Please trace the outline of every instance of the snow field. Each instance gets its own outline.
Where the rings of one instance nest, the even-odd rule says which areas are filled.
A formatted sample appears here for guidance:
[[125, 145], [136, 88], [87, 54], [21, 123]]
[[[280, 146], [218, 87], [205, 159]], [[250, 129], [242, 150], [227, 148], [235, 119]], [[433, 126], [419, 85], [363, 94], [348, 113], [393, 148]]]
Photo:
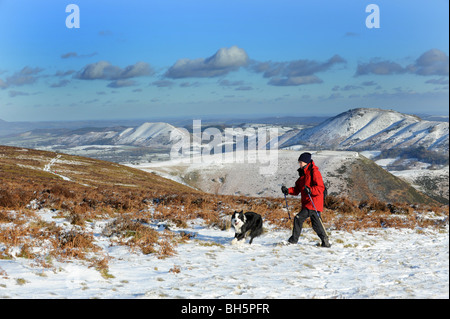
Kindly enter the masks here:
[[[159, 259], [154, 254], [145, 255], [128, 247], [116, 245], [101, 233], [108, 221], [87, 222], [86, 230], [94, 233], [96, 244], [102, 248], [97, 258], [108, 257], [108, 278], [103, 277], [98, 271], [85, 262], [76, 260], [65, 262], [52, 261], [53, 268], [47, 269], [35, 265], [32, 260], [21, 258], [10, 260], [0, 260], [0, 298], [207, 298], [233, 299], [274, 298], [449, 298], [449, 249], [448, 226], [442, 230], [420, 229], [373, 229], [365, 231], [346, 232], [329, 230], [332, 247], [328, 249], [315, 246], [320, 241], [311, 228], [304, 228], [298, 245], [280, 246], [280, 242], [290, 236], [290, 230], [278, 230], [266, 224], [264, 235], [255, 239], [253, 244], [231, 245], [234, 234], [232, 229], [223, 231], [204, 225], [202, 220], [189, 221], [187, 228], [170, 228], [175, 232], [188, 232], [196, 235], [184, 244], [178, 244], [176, 256]], [[38, 213], [41, 219], [50, 221], [55, 213], [42, 208]], [[162, 231], [165, 222], [156, 223], [149, 226]], [[71, 228], [62, 221], [56, 221]]]

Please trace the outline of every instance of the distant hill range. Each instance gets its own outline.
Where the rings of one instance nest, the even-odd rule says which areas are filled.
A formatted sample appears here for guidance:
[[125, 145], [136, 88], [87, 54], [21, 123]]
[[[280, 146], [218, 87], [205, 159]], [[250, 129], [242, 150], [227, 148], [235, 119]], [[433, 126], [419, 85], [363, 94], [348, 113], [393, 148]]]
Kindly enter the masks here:
[[429, 150], [449, 153], [449, 123], [423, 120], [416, 116], [404, 114], [395, 111], [370, 108], [358, 108], [347, 111], [331, 118], [316, 126], [295, 132], [289, 132], [280, 138], [280, 148], [298, 145], [303, 145], [308, 148], [338, 150], [379, 150], [396, 148], [423, 147]]
[[[66, 121], [46, 121], [28, 122], [24, 121], [10, 122], [0, 119], [0, 137], [20, 134], [26, 132], [30, 132], [44, 130], [50, 132], [63, 132], [67, 133], [74, 130], [89, 128], [94, 128], [99, 129], [106, 128], [123, 127], [127, 128], [132, 127], [137, 127], [145, 123], [151, 123], [162, 122], [170, 124], [177, 127], [187, 127], [192, 126], [193, 118], [154, 118], [152, 119], [138, 119], [132, 120], [128, 119], [106, 120], [86, 120], [74, 121], [70, 120]], [[203, 125], [212, 126], [229, 126], [247, 124], [252, 123], [274, 125], [316, 125], [326, 120], [329, 117], [319, 116], [301, 116], [303, 117], [287, 116], [257, 117], [239, 117], [226, 117], [216, 118], [204, 117], [200, 118], [196, 117], [195, 119], [201, 119]]]
[[154, 160], [167, 159], [172, 145], [177, 139], [170, 141], [170, 135], [172, 131], [184, 132], [172, 125], [167, 123], [158, 122], [156, 123], [144, 123], [138, 126], [133, 127], [121, 126], [99, 127], [86, 127], [73, 129], [69, 128], [42, 128], [8, 136], [0, 137], [0, 144], [11, 146], [30, 148], [60, 152], [75, 155], [86, 156], [116, 162], [127, 162], [139, 160], [147, 161]]
[[[275, 126], [279, 128], [279, 148], [307, 149], [312, 150], [376, 151], [416, 148], [421, 147], [429, 151], [446, 155], [449, 151], [449, 121], [434, 121], [424, 120], [416, 116], [404, 114], [395, 111], [370, 108], [356, 108], [331, 118], [309, 117], [301, 118], [273, 117], [248, 120], [242, 119], [202, 120], [202, 129], [209, 127], [216, 127], [223, 132], [226, 127], [236, 127], [243, 128], [254, 125]], [[142, 162], [168, 160], [171, 146], [178, 140], [170, 140], [171, 132], [177, 132], [180, 137], [187, 131], [179, 129], [181, 125], [191, 131], [193, 122], [185, 119], [174, 123], [160, 122], [110, 121], [72, 122], [43, 122], [33, 123], [24, 133], [24, 123], [0, 122], [0, 132], [6, 132], [10, 126], [23, 132], [0, 137], [0, 145], [4, 145], [56, 151], [76, 155], [87, 156], [115, 162]]]
[[177, 128], [167, 123], [145, 123], [135, 128], [113, 127], [98, 129], [81, 129], [54, 136], [54, 144], [72, 147], [84, 145], [114, 145], [151, 146], [162, 146], [170, 144], [170, 132], [179, 130]]
[[[301, 118], [273, 117], [249, 120], [225, 119], [220, 123], [216, 120], [212, 120], [201, 122], [206, 126], [218, 125], [220, 127], [256, 123], [271, 125], [284, 125], [294, 128], [279, 137], [279, 147], [284, 148], [299, 145], [312, 149], [347, 150], [378, 150], [413, 147], [424, 147], [429, 150], [449, 153], [449, 121], [435, 121], [423, 120], [416, 116], [404, 114], [395, 111], [372, 108], [358, 108], [347, 111], [331, 118], [309, 117]], [[15, 146], [37, 148], [54, 145], [60, 146], [64, 148], [88, 145], [123, 145], [147, 147], [168, 147], [170, 143], [170, 132], [178, 129], [179, 125], [175, 123], [160, 122], [110, 121], [94, 121], [86, 122], [82, 128], [83, 122], [47, 122], [28, 123], [24, 122], [12, 123], [0, 121], [0, 131], [4, 135], [8, 128], [12, 127], [10, 136], [0, 138], [0, 144]], [[189, 122], [179, 120], [177, 123], [189, 128]], [[21, 129], [22, 133], [13, 134]], [[28, 128], [24, 133], [26, 124]]]

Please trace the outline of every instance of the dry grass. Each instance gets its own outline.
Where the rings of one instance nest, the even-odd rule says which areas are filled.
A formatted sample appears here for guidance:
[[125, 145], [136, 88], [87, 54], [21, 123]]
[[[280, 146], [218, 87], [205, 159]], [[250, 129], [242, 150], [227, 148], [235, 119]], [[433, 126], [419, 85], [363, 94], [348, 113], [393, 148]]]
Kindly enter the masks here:
[[0, 251], [0, 259], [10, 259], [14, 258], [13, 249], [18, 248], [20, 249], [19, 253], [15, 253], [15, 257], [34, 259], [44, 266], [49, 266], [45, 259], [57, 258], [63, 260], [72, 258], [85, 259], [88, 253], [98, 251], [99, 247], [95, 245], [93, 235], [82, 230], [75, 230], [67, 231], [53, 223], [49, 223], [33, 219], [27, 223], [22, 222], [24, 218], [29, 219], [30, 214], [25, 211], [15, 211], [14, 217], [9, 216], [10, 223], [12, 223], [14, 227], [2, 227], [0, 230], [0, 242], [5, 248]]
[[[416, 205], [412, 205], [404, 203], [385, 203], [373, 198], [357, 203], [344, 198], [329, 196], [326, 201], [326, 209], [324, 213], [324, 220], [330, 222], [335, 229], [348, 231], [365, 229], [370, 228], [404, 228], [427, 227], [434, 227], [439, 228], [448, 223], [449, 210], [449, 206]], [[443, 217], [437, 220], [423, 217], [427, 212], [432, 212], [437, 216]]]

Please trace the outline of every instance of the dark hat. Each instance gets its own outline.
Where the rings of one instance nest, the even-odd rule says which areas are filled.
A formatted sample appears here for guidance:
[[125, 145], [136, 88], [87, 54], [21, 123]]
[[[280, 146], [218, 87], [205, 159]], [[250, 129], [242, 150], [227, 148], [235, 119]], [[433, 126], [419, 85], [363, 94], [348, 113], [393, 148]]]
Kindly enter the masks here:
[[305, 163], [309, 163], [311, 160], [311, 153], [310, 153], [304, 152], [306, 153], [302, 153], [298, 159], [299, 163], [301, 161]]

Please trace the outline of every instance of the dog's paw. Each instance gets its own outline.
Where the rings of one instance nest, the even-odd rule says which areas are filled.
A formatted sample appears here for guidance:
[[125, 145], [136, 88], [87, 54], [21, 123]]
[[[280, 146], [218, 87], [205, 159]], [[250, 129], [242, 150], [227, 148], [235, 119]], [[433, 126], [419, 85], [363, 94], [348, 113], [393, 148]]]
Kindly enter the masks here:
[[238, 240], [237, 238], [234, 238], [231, 242], [232, 245], [243, 245], [241, 244], [245, 243], [245, 239]]

